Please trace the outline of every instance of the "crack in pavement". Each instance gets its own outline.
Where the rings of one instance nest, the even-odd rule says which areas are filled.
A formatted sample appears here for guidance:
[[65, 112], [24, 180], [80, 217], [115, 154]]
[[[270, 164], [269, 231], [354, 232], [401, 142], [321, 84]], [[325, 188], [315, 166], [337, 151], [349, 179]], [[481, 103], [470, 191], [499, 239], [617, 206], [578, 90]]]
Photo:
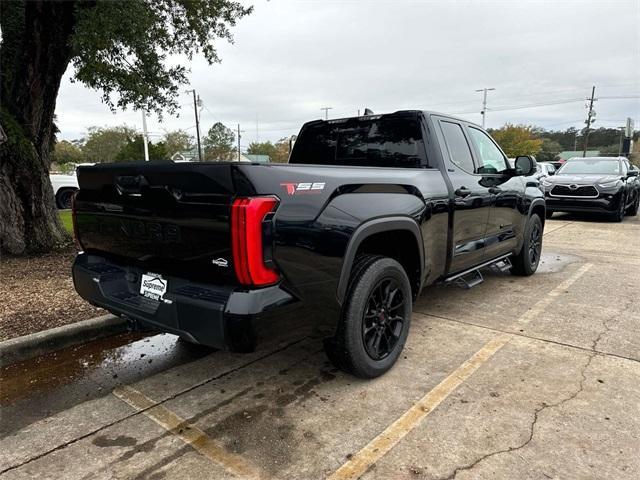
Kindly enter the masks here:
[[604, 335], [611, 331], [609, 322], [617, 316], [623, 315], [633, 305], [634, 301], [629, 301], [621, 311], [602, 320], [603, 329], [599, 332], [592, 342], [591, 350], [586, 362], [580, 371], [581, 379], [577, 389], [572, 394], [561, 400], [552, 404], [543, 403], [534, 410], [533, 419], [529, 427], [529, 434], [525, 441], [517, 445], [487, 453], [469, 464], [464, 466], [458, 467], [448, 476], [443, 478], [443, 480], [454, 480], [460, 472], [472, 470], [479, 464], [488, 459], [501, 454], [514, 452], [522, 449], [531, 443], [535, 435], [535, 428], [542, 412], [548, 409], [559, 407], [575, 399], [583, 390], [587, 379], [586, 372], [595, 357], [602, 354], [597, 351], [597, 347]]
[[[444, 316], [439, 314], [438, 315], [424, 311], [416, 310], [412, 311], [420, 315], [463, 325], [466, 325], [494, 332], [510, 334], [514, 336], [556, 345], [578, 350], [590, 352], [594, 349], [590, 347], [582, 346], [541, 337], [522, 333], [518, 331], [498, 328], [477, 323]], [[595, 351], [600, 355], [640, 363], [640, 358], [631, 357], [601, 350]]]

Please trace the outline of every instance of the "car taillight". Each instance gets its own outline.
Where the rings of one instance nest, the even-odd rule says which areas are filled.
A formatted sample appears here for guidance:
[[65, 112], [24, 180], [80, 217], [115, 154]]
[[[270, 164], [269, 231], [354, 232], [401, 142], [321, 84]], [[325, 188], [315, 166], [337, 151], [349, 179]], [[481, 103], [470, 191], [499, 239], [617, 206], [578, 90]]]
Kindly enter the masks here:
[[275, 269], [266, 264], [263, 243], [265, 239], [263, 235], [263, 223], [267, 215], [274, 210], [278, 203], [278, 198], [269, 196], [261, 197], [239, 198], [234, 201], [231, 207], [231, 235], [234, 267], [237, 279], [241, 284], [249, 286], [264, 286], [276, 283], [279, 279], [279, 274]]
[[71, 215], [74, 239], [78, 247], [82, 248], [79, 236], [77, 223], [76, 198], [78, 191], [76, 191], [72, 194], [71, 201]]

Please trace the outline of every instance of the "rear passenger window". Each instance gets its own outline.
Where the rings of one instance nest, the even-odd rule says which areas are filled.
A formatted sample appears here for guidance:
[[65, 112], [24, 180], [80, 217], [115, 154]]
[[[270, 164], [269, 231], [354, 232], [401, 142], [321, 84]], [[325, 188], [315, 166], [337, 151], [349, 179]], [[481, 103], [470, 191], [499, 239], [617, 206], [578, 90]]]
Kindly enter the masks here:
[[445, 121], [441, 121], [442, 130], [452, 162], [459, 167], [469, 173], [474, 173], [474, 166], [470, 148], [465, 137], [461, 126], [458, 124]]

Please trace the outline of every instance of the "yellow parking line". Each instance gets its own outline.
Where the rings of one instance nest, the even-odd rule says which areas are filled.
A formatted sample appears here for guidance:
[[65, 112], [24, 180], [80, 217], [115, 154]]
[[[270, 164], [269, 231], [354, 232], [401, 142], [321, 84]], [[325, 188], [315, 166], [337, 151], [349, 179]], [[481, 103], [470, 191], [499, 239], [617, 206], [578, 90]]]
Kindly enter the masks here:
[[200, 453], [232, 474], [239, 477], [257, 479], [261, 477], [258, 471], [241, 457], [228, 451], [208, 437], [206, 433], [194, 426], [189, 424], [169, 409], [157, 403], [137, 390], [129, 386], [122, 386], [113, 390], [113, 394], [146, 416], [165, 429], [178, 437]]
[[[356, 480], [389, 451], [452, 393], [457, 388], [515, 336], [511, 334], [502, 334], [488, 342], [469, 359], [462, 364], [432, 390], [427, 393], [414, 405], [331, 475], [328, 480]], [[566, 290], [592, 267], [592, 264], [585, 264], [576, 272], [552, 290], [514, 323], [520, 326], [529, 322], [536, 316], [542, 313], [547, 306], [561, 293]]]
[[415, 427], [460, 385], [494, 354], [504, 346], [514, 335], [504, 334], [486, 344], [432, 390], [424, 396], [406, 412], [328, 478], [334, 480], [357, 479], [390, 450], [408, 433]]
[[530, 309], [518, 318], [509, 329], [514, 330], [527, 324], [533, 319], [539, 315], [560, 295], [564, 292], [594, 265], [590, 263], [587, 263], [582, 266], [573, 274], [568, 278], [562, 282], [541, 299]]

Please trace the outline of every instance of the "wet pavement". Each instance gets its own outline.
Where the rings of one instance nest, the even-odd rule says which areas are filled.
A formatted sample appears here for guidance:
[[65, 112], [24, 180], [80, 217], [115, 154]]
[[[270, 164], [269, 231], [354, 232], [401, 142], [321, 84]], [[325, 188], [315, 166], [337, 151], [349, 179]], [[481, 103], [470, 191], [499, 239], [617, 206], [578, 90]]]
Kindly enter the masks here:
[[202, 357], [211, 353], [211, 349], [188, 344], [169, 334], [127, 333], [94, 341], [83, 345], [68, 348], [0, 369], [0, 401], [2, 405], [2, 421], [0, 425], [0, 435], [6, 435], [19, 428], [88, 400], [100, 397], [119, 385], [132, 383], [170, 368]]
[[587, 217], [556, 214], [546, 225], [543, 262], [536, 276], [524, 278], [486, 271], [484, 283], [468, 291], [451, 286], [428, 287], [415, 304], [410, 336], [400, 361], [387, 375], [372, 381], [361, 381], [334, 369], [324, 355], [320, 341], [299, 325], [273, 325], [278, 333], [251, 355], [194, 349], [170, 335], [114, 337], [7, 368], [1, 372], [0, 479], [29, 478], [133, 478], [159, 480], [164, 478], [415, 479], [640, 478], [640, 331], [640, 216], [617, 224]]

